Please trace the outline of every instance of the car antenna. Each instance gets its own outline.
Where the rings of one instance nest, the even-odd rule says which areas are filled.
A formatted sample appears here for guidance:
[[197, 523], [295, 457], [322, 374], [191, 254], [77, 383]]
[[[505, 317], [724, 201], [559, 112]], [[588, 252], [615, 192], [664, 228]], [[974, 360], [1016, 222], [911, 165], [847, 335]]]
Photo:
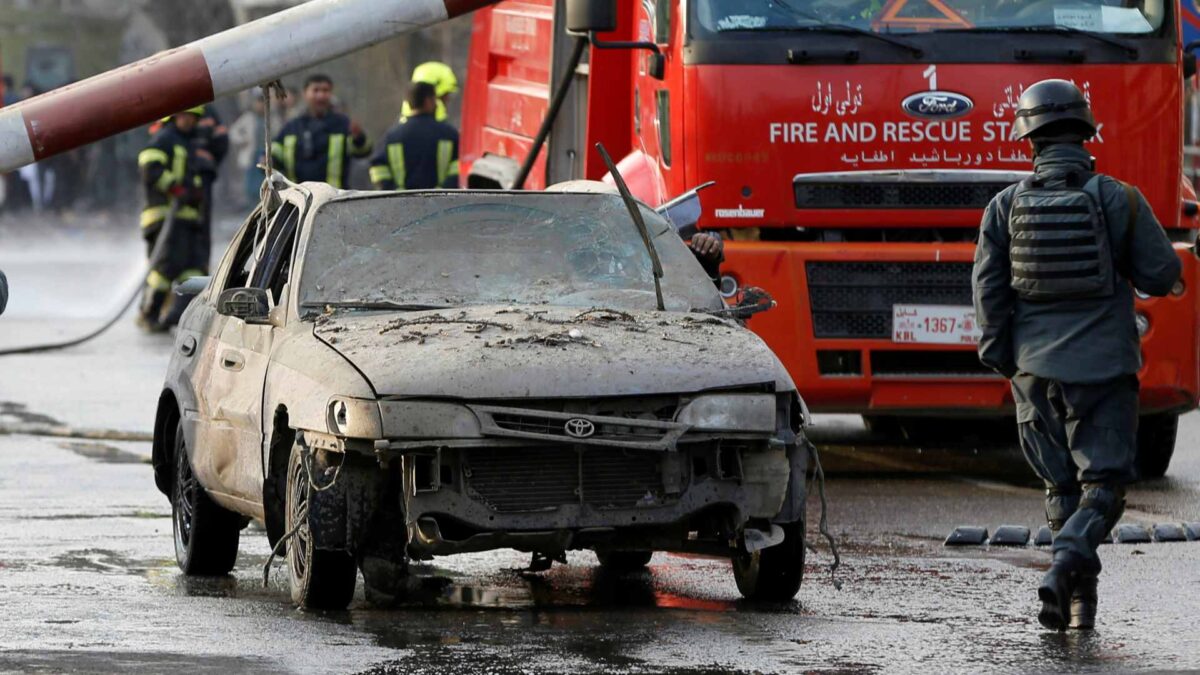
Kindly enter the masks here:
[[651, 258], [658, 310], [665, 311], [665, 306], [661, 283], [664, 274], [661, 261], [637, 203], [609, 154], [602, 143], [597, 143], [596, 147], [617, 187], [628, 211], [638, 230]]

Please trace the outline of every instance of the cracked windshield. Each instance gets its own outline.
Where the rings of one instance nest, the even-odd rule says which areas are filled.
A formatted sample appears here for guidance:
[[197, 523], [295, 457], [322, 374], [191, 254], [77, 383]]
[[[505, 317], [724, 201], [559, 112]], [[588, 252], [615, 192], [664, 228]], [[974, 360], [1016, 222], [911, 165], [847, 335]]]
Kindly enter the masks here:
[[[436, 307], [494, 303], [551, 304], [586, 307], [599, 306], [627, 309], [654, 309], [654, 281], [650, 256], [622, 200], [616, 195], [572, 195], [550, 194], [508, 195], [480, 194], [467, 196], [430, 195], [334, 202], [318, 212], [301, 283], [301, 304], [308, 306], [361, 302], [365, 305], [385, 303]], [[664, 267], [663, 290], [668, 310], [718, 309], [723, 306], [715, 288], [680, 238], [662, 218], [643, 207], [643, 214]]]
[[943, 30], [1055, 28], [1107, 33], [1146, 34], [1155, 32], [1163, 23], [1166, 10], [1163, 0], [798, 0], [700, 0], [697, 6], [698, 24], [703, 32], [812, 30], [822, 25], [834, 25], [884, 33], [922, 32]]

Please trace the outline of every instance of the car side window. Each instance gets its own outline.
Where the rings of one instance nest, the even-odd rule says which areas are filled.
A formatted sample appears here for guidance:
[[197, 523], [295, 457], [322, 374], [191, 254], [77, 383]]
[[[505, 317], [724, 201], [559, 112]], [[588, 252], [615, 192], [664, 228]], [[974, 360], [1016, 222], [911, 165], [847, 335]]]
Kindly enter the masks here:
[[254, 241], [257, 233], [256, 224], [259, 212], [257, 211], [249, 218], [249, 223], [230, 264], [225, 282], [222, 286], [222, 290], [246, 287], [253, 262]]
[[291, 204], [285, 204], [280, 209], [271, 226], [265, 249], [253, 272], [253, 277], [250, 281], [251, 286], [270, 290], [276, 303], [280, 301], [283, 288], [289, 278], [295, 239], [300, 213], [299, 209]]

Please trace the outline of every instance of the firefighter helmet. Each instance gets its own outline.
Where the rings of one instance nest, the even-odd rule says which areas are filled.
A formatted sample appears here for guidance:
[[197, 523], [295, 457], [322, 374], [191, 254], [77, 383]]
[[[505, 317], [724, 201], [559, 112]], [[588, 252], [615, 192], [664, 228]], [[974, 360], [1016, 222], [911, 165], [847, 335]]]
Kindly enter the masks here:
[[196, 106], [162, 118], [161, 122], [165, 123], [171, 120], [175, 115], [192, 113], [198, 117], [203, 117], [205, 113], [205, 106]]
[[430, 61], [418, 65], [414, 70], [412, 76], [412, 82], [423, 82], [433, 85], [439, 98], [458, 91], [458, 82], [453, 70], [443, 62]]
[[1067, 121], [1075, 123], [1085, 140], [1095, 135], [1097, 129], [1089, 103], [1081, 90], [1071, 82], [1059, 79], [1048, 79], [1036, 83], [1024, 91], [1019, 99], [1014, 126], [1014, 135], [1018, 140], [1039, 136], [1038, 131], [1055, 122]]

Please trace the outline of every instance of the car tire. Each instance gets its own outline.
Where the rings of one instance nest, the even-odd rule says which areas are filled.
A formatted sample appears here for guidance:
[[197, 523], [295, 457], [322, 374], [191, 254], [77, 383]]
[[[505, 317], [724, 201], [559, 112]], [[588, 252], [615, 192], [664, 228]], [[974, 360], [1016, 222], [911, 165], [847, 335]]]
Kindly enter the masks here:
[[1137, 451], [1136, 462], [1138, 474], [1141, 479], [1151, 479], [1162, 478], [1167, 472], [1175, 449], [1178, 427], [1178, 415], [1171, 413], [1166, 414], [1150, 415], [1140, 418], [1137, 436]]
[[774, 546], [751, 553], [740, 551], [733, 559], [732, 563], [735, 580], [739, 591], [748, 600], [766, 602], [786, 602], [793, 599], [801, 587], [805, 560], [804, 521], [782, 525], [785, 533], [784, 541]]
[[653, 551], [620, 551], [606, 550], [604, 551], [596, 551], [596, 555], [602, 568], [606, 571], [617, 573], [627, 573], [639, 571], [645, 568], [651, 560]]
[[304, 609], [331, 610], [345, 610], [352, 600], [357, 579], [357, 566], [353, 557], [346, 551], [314, 549], [309, 525], [308, 504], [314, 493], [310, 484], [303, 459], [303, 449], [298, 445], [294, 445], [289, 460], [287, 477], [286, 520], [286, 532], [293, 533], [287, 542], [287, 559], [292, 600], [297, 606]]
[[176, 428], [174, 446], [175, 474], [172, 489], [172, 519], [177, 564], [184, 574], [190, 576], [222, 576], [228, 574], [235, 566], [238, 550], [240, 531], [244, 522], [242, 517], [217, 505], [208, 495], [194, 475], [187, 449], [181, 422]]

